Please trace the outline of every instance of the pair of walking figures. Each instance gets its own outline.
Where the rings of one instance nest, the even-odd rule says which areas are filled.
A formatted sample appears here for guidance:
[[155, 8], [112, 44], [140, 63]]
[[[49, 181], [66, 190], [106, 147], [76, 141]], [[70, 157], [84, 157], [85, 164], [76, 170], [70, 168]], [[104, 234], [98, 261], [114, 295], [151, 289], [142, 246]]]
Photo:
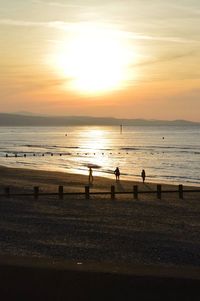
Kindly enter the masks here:
[[[119, 181], [120, 179], [120, 172], [119, 167], [116, 167], [116, 168], [114, 172], [116, 179], [116, 181]], [[91, 167], [89, 167], [89, 183], [93, 183], [93, 172]], [[144, 168], [141, 173], [141, 176], [144, 184], [145, 181], [146, 175]]]
[[[117, 167], [114, 172], [114, 173], [116, 177], [116, 181], [119, 181], [120, 177], [120, 171], [118, 167]], [[141, 173], [141, 175], [143, 183], [145, 182], [146, 174], [144, 168]]]

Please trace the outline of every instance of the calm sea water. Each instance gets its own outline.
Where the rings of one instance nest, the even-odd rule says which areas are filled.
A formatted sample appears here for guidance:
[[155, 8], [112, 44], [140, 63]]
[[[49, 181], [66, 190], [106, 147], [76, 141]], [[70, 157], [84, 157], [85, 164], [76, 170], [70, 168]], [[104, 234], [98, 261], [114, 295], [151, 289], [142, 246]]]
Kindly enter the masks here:
[[119, 127], [96, 127], [90, 126], [87, 127], [0, 127], [0, 165], [14, 167], [71, 172], [81, 174], [88, 174], [88, 165], [94, 165], [94, 175], [98, 175], [108, 177], [113, 177], [113, 171], [118, 165], [121, 171], [122, 178], [136, 180], [140, 179], [141, 170], [145, 168], [147, 176], [147, 181], [192, 184], [200, 186], [200, 126], [180, 126], [176, 127], [172, 126], [148, 127], [124, 127], [121, 134]]

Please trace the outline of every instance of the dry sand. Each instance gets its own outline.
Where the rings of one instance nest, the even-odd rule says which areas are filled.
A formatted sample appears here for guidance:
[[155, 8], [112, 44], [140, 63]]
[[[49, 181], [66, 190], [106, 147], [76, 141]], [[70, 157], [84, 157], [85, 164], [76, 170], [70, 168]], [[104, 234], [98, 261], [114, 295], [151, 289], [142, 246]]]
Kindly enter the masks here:
[[[134, 200], [132, 195], [117, 195], [116, 201], [111, 201], [109, 196], [92, 196], [90, 200], [85, 200], [83, 196], [65, 196], [62, 201], [55, 196], [42, 196], [37, 201], [30, 197], [0, 197], [1, 214], [0, 219], [0, 255], [28, 256], [32, 257], [58, 260], [70, 260], [83, 263], [84, 261], [97, 262], [119, 263], [124, 265], [133, 264], [193, 267], [200, 268], [200, 193], [186, 193], [183, 200], [178, 199], [178, 193], [163, 194], [162, 200], [158, 200], [155, 195], [146, 194], [139, 197], [139, 200]], [[83, 191], [88, 180], [86, 176], [55, 172], [16, 169], [0, 167], [0, 195], [5, 186], [10, 186], [12, 192], [31, 192], [34, 186], [40, 186], [41, 191], [57, 192], [59, 185], [64, 185], [66, 191]], [[115, 185], [117, 191], [132, 191], [132, 186], [138, 183], [123, 181], [116, 184], [115, 180], [95, 177], [91, 191], [109, 191], [111, 185]], [[154, 190], [157, 185], [149, 183], [145, 184], [139, 183], [139, 189], [146, 190]], [[162, 189], [178, 189], [170, 185], [165, 185]]]

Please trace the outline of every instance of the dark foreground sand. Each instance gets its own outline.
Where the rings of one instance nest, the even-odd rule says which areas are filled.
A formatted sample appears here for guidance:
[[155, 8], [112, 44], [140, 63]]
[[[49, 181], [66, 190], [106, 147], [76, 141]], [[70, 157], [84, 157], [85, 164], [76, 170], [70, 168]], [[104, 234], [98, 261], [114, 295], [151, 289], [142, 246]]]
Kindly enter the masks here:
[[199, 270], [188, 268], [167, 268], [151, 266], [138, 266], [132, 265], [126, 266], [118, 264], [111, 264], [89, 263], [85, 262], [81, 265], [77, 265], [76, 262], [57, 262], [49, 260], [32, 258], [32, 260], [26, 258], [20, 259], [6, 257], [0, 257], [0, 288], [1, 300], [77, 300], [110, 300], [165, 300], [169, 301], [186, 300], [188, 301], [199, 300], [199, 295], [200, 279]]
[[[65, 196], [63, 200], [59, 200], [56, 196], [43, 196], [36, 200], [29, 196], [9, 197], [0, 197], [0, 293], [2, 300], [172, 300], [198, 300], [200, 281], [200, 193], [188, 193], [184, 195], [184, 199], [180, 200], [177, 193], [163, 195], [162, 200], [158, 200], [155, 195], [144, 194], [134, 201], [132, 195], [120, 196], [114, 201], [110, 201], [110, 196], [92, 196], [90, 200], [85, 200], [83, 196]], [[65, 185], [65, 191], [84, 191], [84, 187], [87, 183], [87, 177], [61, 173], [15, 169], [0, 167], [0, 195], [6, 186], [11, 186], [11, 192], [32, 192], [34, 186], [40, 186], [41, 191], [57, 191], [58, 185]], [[95, 178], [91, 191], [110, 191], [110, 185], [115, 185], [117, 191], [132, 191], [133, 182], [120, 181], [117, 185], [113, 179]], [[156, 185], [139, 183], [139, 189], [146, 190], [154, 190]], [[165, 185], [163, 189], [175, 189], [176, 187]]]
[[[75, 197], [67, 196], [61, 201], [55, 196], [47, 197], [43, 196], [36, 201], [31, 197], [20, 197], [0, 198], [1, 213], [0, 218], [0, 255], [8, 255], [25, 256], [63, 260], [102, 262], [130, 264], [150, 264], [168, 266], [181, 266], [200, 267], [200, 193], [187, 193], [183, 200], [178, 199], [178, 194], [164, 194], [162, 200], [157, 200], [155, 195], [142, 195], [139, 200], [133, 200], [132, 196], [118, 196], [116, 201], [111, 201], [109, 196], [93, 196], [90, 200], [86, 201], [83, 196]], [[57, 191], [57, 185], [65, 185], [65, 191], [84, 191], [84, 186], [87, 182], [87, 177], [69, 174], [4, 168], [0, 167], [0, 187], [11, 186], [12, 191], [32, 191], [33, 185], [39, 185], [43, 191]], [[111, 184], [115, 184], [114, 180], [99, 178], [95, 178], [92, 190], [102, 191], [109, 190]], [[122, 182], [115, 187], [120, 191], [132, 189], [133, 182]], [[153, 189], [156, 184], [148, 184], [144, 185], [140, 183], [141, 189]], [[166, 185], [166, 189], [171, 188]]]

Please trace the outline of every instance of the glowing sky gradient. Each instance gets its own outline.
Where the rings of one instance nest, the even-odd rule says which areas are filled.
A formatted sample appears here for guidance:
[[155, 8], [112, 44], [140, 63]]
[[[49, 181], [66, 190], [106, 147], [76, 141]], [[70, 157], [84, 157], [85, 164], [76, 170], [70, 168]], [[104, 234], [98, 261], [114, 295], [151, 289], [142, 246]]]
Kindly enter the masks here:
[[[61, 0], [55, 1], [35, 0], [0, 0], [0, 112], [6, 112], [29, 111], [41, 114], [110, 116], [126, 118], [175, 119], [186, 119], [200, 122], [200, 0], [165, 1], [159, 0], [106, 1], [102, 0]], [[70, 47], [75, 40], [76, 49]], [[61, 59], [66, 54], [67, 58]], [[97, 68], [99, 72], [95, 74]]]

